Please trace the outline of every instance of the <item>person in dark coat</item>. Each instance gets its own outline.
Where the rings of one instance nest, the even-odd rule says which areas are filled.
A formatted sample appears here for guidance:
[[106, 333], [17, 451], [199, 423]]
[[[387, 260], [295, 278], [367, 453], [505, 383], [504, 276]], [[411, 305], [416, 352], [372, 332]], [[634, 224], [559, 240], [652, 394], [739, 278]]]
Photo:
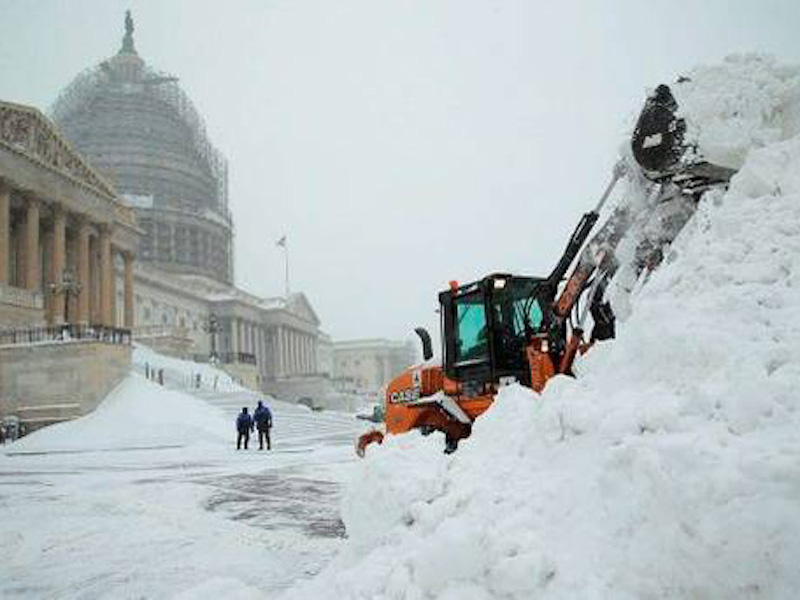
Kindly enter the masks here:
[[252, 431], [254, 427], [253, 420], [249, 414], [247, 407], [243, 407], [237, 418], [236, 423], [238, 435], [237, 438], [237, 450], [241, 449], [242, 441], [244, 444], [244, 449], [248, 450], [249, 437], [250, 431]]
[[272, 426], [272, 414], [268, 407], [264, 405], [262, 401], [258, 401], [258, 404], [253, 414], [253, 419], [258, 430], [259, 450], [263, 450], [264, 446], [264, 440], [266, 437], [267, 450], [271, 450], [270, 430]]

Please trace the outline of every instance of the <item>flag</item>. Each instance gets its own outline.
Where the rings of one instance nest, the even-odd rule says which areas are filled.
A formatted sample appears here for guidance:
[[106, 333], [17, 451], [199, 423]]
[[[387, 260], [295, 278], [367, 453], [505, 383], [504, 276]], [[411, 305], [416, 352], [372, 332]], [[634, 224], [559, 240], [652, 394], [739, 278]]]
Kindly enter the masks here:
[[286, 235], [284, 235], [277, 241], [276, 246], [285, 248], [286, 246]]

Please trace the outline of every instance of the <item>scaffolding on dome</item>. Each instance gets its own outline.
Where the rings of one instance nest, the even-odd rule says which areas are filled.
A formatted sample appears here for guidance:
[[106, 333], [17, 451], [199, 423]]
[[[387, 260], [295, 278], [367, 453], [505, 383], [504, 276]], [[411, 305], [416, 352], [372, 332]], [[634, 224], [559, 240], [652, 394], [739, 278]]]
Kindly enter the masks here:
[[227, 215], [228, 205], [228, 185], [227, 162], [223, 155], [213, 147], [208, 138], [204, 121], [188, 96], [177, 83], [177, 77], [153, 69], [141, 63], [134, 79], [129, 72], [123, 79], [118, 78], [109, 64], [114, 58], [80, 72], [67, 87], [61, 92], [50, 110], [50, 114], [54, 121], [60, 122], [89, 106], [95, 96], [107, 87], [139, 85], [144, 92], [152, 95], [172, 108], [189, 128], [193, 147], [198, 156], [207, 166], [216, 186], [218, 205], [223, 213]]

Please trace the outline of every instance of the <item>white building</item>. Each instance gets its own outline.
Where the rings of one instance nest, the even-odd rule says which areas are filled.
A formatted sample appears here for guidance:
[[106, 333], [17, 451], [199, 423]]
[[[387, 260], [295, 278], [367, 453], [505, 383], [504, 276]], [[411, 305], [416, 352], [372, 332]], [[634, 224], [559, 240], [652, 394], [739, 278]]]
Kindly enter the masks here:
[[337, 390], [347, 392], [367, 392], [375, 395], [398, 374], [419, 360], [416, 347], [412, 342], [402, 342], [379, 338], [333, 342], [333, 369], [331, 375]]
[[[60, 95], [53, 108], [52, 116], [66, 138], [135, 210], [141, 235], [134, 268], [134, 337], [167, 353], [206, 360], [213, 352], [231, 373], [248, 386], [289, 397], [323, 391], [317, 360], [321, 324], [307, 298], [301, 293], [284, 298], [259, 298], [234, 286], [233, 251], [234, 226], [228, 206], [227, 162], [208, 140], [202, 119], [174, 76], [154, 70], [139, 56], [134, 46], [132, 18], [127, 14], [122, 45], [117, 54], [78, 75]], [[114, 313], [116, 324], [125, 324], [123, 295], [124, 268], [118, 263]]]

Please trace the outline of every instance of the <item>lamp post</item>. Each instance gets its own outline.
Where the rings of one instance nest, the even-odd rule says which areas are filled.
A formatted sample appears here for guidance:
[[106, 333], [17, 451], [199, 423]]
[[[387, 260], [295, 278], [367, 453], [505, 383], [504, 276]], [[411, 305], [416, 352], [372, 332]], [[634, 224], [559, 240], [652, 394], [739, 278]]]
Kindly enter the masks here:
[[218, 357], [216, 349], [216, 336], [222, 330], [218, 319], [215, 314], [211, 313], [208, 318], [207, 322], [203, 327], [210, 337], [210, 351], [209, 362], [215, 365], [218, 361]]
[[58, 296], [62, 294], [65, 296], [65, 306], [64, 321], [67, 326], [70, 322], [69, 314], [70, 298], [78, 295], [82, 288], [82, 284], [77, 280], [73, 271], [71, 268], [65, 268], [62, 273], [61, 281], [50, 283], [48, 287], [53, 296]]

